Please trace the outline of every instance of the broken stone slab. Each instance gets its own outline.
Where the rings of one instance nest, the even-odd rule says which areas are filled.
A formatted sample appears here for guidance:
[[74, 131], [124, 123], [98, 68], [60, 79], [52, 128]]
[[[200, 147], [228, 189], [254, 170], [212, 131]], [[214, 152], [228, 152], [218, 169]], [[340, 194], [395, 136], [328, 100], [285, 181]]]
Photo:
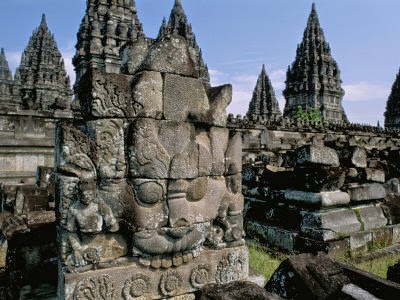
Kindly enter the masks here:
[[289, 201], [294, 203], [298, 203], [302, 205], [317, 207], [324, 207], [341, 206], [346, 205], [350, 202], [350, 198], [348, 194], [344, 192], [338, 191], [324, 192], [316, 193], [304, 191], [296, 190], [284, 190], [280, 192], [284, 195], [283, 196], [282, 200]]
[[344, 171], [340, 168], [334, 167], [295, 167], [295, 180], [292, 184], [299, 189], [313, 192], [334, 191], [339, 190], [343, 185], [345, 181], [345, 175]]
[[348, 236], [350, 233], [359, 232], [362, 228], [361, 224], [359, 221], [355, 212], [350, 209], [334, 209], [336, 210], [313, 212], [304, 211], [302, 214], [303, 217], [300, 228], [301, 233], [309, 237], [325, 241], [336, 239], [344, 236]]
[[357, 233], [352, 233], [349, 238], [350, 244], [350, 250], [356, 253], [365, 253], [368, 251], [372, 244], [372, 233], [370, 232], [355, 232]]
[[229, 129], [216, 127], [211, 127], [209, 134], [211, 146], [212, 156], [212, 165], [211, 174], [216, 176], [224, 174], [225, 170], [225, 154], [228, 146], [229, 140]]
[[166, 74], [164, 80], [164, 115], [165, 119], [175, 121], [194, 121], [203, 122], [206, 120], [206, 116], [210, 109], [209, 102], [203, 83], [200, 79], [184, 77], [170, 74]]
[[368, 206], [366, 207], [356, 207], [352, 208], [356, 211], [356, 213], [359, 217], [361, 222], [363, 225], [364, 230], [368, 230], [383, 227], [387, 225], [388, 224], [388, 220], [385, 216], [381, 207], [377, 206]]
[[365, 184], [351, 184], [344, 188], [344, 191], [348, 193], [350, 196], [350, 200], [353, 201], [358, 201], [375, 200], [382, 199], [386, 197], [386, 191], [382, 184], [376, 183], [367, 183]]
[[327, 147], [321, 146], [317, 146], [308, 145], [300, 147], [296, 151], [296, 157], [297, 155], [296, 164], [297, 166], [318, 165], [330, 166], [335, 167], [339, 167], [339, 158], [337, 153], [334, 149]]
[[240, 132], [238, 132], [232, 131], [234, 132], [230, 132], [230, 136], [227, 148], [225, 155], [225, 174], [227, 175], [231, 175], [239, 173], [242, 171], [242, 136]]
[[266, 286], [266, 290], [270, 292], [278, 295], [286, 299], [340, 299], [341, 290], [343, 286], [351, 282], [339, 264], [324, 253], [318, 253], [318, 255], [306, 254], [302, 254], [290, 257], [282, 262], [269, 281]]
[[101, 269], [93, 270], [81, 273], [68, 273], [62, 274], [59, 285], [58, 296], [62, 299], [68, 300], [85, 297], [85, 292], [89, 289], [95, 299], [101, 299], [103, 290], [106, 289], [110, 299], [118, 299], [122, 296], [126, 299], [138, 298], [149, 299], [162, 299], [182, 296], [188, 293], [197, 291], [207, 284], [211, 283], [224, 284], [235, 281], [248, 279], [248, 267], [247, 250], [245, 246], [239, 247], [217, 250], [206, 250], [199, 256], [190, 260], [176, 268], [151, 268], [143, 266], [139, 263], [137, 258], [132, 258], [126, 261], [113, 261], [113, 268]]
[[367, 291], [351, 283], [349, 284], [344, 285], [341, 291], [343, 294], [347, 296], [351, 299], [373, 300], [378, 300], [381, 298], [378, 298], [373, 295]]
[[247, 281], [237, 281], [222, 285], [212, 284], [208, 284], [202, 288], [200, 293], [199, 300], [240, 300], [244, 299], [265, 300], [278, 300], [282, 298], [267, 291], [263, 288], [254, 283]]
[[339, 151], [339, 155], [341, 164], [348, 167], [365, 168], [367, 167], [367, 154], [365, 149], [361, 147], [357, 146], [353, 146]]
[[211, 87], [208, 92], [208, 94], [210, 105], [210, 109], [207, 116], [207, 123], [211, 125], [225, 127], [227, 120], [227, 116], [226, 109], [232, 100], [232, 86], [229, 84], [216, 87]]
[[400, 183], [398, 178], [392, 178], [387, 181], [387, 182], [383, 184], [383, 186], [385, 189], [387, 194], [391, 194], [392, 193], [397, 194], [395, 193], [400, 193]]

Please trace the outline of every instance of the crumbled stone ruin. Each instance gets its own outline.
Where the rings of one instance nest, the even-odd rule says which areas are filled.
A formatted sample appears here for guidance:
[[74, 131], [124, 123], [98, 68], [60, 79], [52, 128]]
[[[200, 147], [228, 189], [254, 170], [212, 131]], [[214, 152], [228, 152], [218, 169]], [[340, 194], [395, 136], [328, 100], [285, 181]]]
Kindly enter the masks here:
[[399, 138], [397, 133], [381, 132], [367, 132], [344, 130], [331, 131], [327, 128], [309, 128], [296, 131], [283, 127], [272, 129], [250, 129], [244, 134], [244, 158], [248, 163], [244, 169], [244, 184], [243, 189], [245, 196], [247, 234], [273, 247], [296, 252], [324, 251], [339, 256], [347, 255], [358, 256], [399, 242], [399, 212], [398, 208], [399, 190], [399, 167], [398, 162]]

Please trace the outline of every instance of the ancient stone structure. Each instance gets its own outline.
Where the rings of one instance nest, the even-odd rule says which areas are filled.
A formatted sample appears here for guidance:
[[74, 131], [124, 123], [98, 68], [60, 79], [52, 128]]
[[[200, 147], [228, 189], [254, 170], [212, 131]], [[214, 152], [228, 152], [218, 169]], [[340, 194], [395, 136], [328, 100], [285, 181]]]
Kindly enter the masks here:
[[13, 80], [3, 49], [0, 55], [0, 182], [18, 182], [22, 180], [34, 180], [37, 167], [41, 165], [52, 167], [54, 159], [54, 143], [55, 123], [57, 119], [72, 118], [70, 107], [72, 95], [69, 79], [66, 73], [63, 60], [54, 39], [47, 26], [45, 16], [43, 15], [40, 25], [33, 33], [22, 56], [20, 65], [17, 69]]
[[398, 210], [395, 204], [399, 196], [398, 179], [400, 175], [397, 154], [400, 148], [400, 141], [398, 133], [389, 133], [375, 127], [375, 132], [351, 131], [349, 126], [337, 127], [331, 131], [328, 127], [309, 126], [291, 131], [286, 127], [264, 129], [248, 128], [244, 136], [244, 161], [249, 164], [244, 169], [243, 192], [245, 196], [247, 236], [256, 236], [268, 245], [291, 251], [313, 251], [317, 249], [338, 255], [359, 255], [400, 242]]
[[297, 49], [295, 61], [288, 67], [286, 82], [286, 87], [283, 93], [285, 97], [286, 101], [284, 112], [284, 116], [293, 116], [299, 106], [304, 109], [307, 107], [316, 108], [321, 111], [321, 114], [324, 120], [332, 122], [346, 122], [347, 120], [345, 113], [342, 107], [342, 99], [344, 95], [344, 91], [341, 86], [340, 71], [336, 62], [332, 57], [329, 44], [326, 42], [322, 28], [320, 26], [317, 13], [315, 7], [314, 3], [304, 32], [303, 39]]
[[393, 84], [391, 92], [387, 101], [385, 115], [385, 126], [386, 128], [390, 128], [399, 129], [400, 127], [400, 76], [400, 72], [399, 72], [396, 77], [395, 81]]
[[[59, 299], [82, 299], [88, 292], [96, 299], [157, 299], [185, 295], [186, 299], [195, 299], [191, 293], [210, 282], [222, 283], [247, 278], [248, 258], [243, 239], [243, 197], [241, 193], [241, 134], [226, 128], [226, 106], [230, 103], [232, 94], [231, 86], [210, 87], [199, 67], [199, 56], [195, 55], [198, 48], [179, 1], [176, 0], [168, 25], [162, 25], [158, 39], [152, 40], [140, 36], [129, 41], [121, 52], [123, 56], [121, 69], [124, 74], [93, 66], [87, 69], [77, 86], [83, 120], [61, 122], [57, 129], [56, 156], [56, 204], [60, 251]], [[94, 7], [89, 0], [87, 11], [105, 9], [107, 15], [117, 1], [109, 1], [107, 6]]]
[[253, 120], [261, 120], [273, 122], [278, 121], [281, 117], [281, 112], [279, 108], [279, 104], [276, 98], [275, 93], [270, 80], [263, 64], [262, 70], [258, 78], [256, 85], [254, 89], [252, 98], [250, 102], [248, 111], [246, 115], [248, 119]]

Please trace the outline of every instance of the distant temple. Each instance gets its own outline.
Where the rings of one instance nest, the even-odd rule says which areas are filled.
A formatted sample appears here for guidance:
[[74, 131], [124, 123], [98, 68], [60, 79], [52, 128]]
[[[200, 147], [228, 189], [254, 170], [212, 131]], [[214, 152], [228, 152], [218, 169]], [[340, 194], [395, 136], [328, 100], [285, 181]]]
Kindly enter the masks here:
[[387, 101], [385, 114], [385, 127], [390, 128], [395, 128], [400, 129], [400, 71], [399, 71], [393, 84], [391, 92]]
[[0, 182], [8, 182], [31, 181], [35, 179], [36, 170], [38, 166], [45, 166], [52, 167], [54, 163], [54, 145], [55, 125], [56, 119], [72, 118], [71, 109], [72, 91], [61, 54], [57, 47], [54, 37], [50, 32], [46, 23], [46, 18], [43, 14], [40, 25], [33, 33], [22, 55], [20, 64], [13, 77], [8, 64], [5, 51], [1, 48], [0, 59]]
[[249, 107], [248, 111], [246, 115], [250, 120], [255, 120], [259, 119], [264, 120], [277, 121], [281, 116], [281, 112], [279, 108], [279, 104], [276, 98], [275, 93], [270, 80], [263, 64], [262, 70], [258, 78]]
[[344, 95], [344, 91], [341, 86], [340, 71], [336, 62], [331, 55], [330, 47], [325, 39], [323, 31], [320, 25], [314, 3], [304, 32], [303, 39], [300, 45], [298, 45], [295, 61], [288, 67], [286, 82], [286, 87], [283, 93], [285, 97], [286, 101], [284, 112], [284, 116], [291, 117], [300, 105], [304, 110], [307, 107], [320, 109], [322, 118], [326, 121], [335, 122], [346, 122], [347, 120], [342, 104], [342, 99]]

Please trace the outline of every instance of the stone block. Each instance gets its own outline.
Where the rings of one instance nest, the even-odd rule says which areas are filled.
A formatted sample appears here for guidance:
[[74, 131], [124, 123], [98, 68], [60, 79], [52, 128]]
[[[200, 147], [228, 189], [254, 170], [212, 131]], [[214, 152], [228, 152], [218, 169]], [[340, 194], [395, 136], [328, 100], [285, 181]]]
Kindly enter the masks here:
[[400, 183], [398, 178], [393, 178], [387, 181], [387, 182], [383, 184], [383, 186], [385, 189], [387, 194], [394, 193], [400, 193]]
[[350, 248], [349, 242], [349, 238], [347, 237], [343, 238], [343, 237], [337, 240], [327, 241], [326, 244], [326, 252], [329, 256], [334, 257], [344, 257], [348, 256]]
[[138, 108], [142, 107], [142, 109], [138, 109], [137, 113], [137, 117], [148, 117], [156, 119], [161, 119], [163, 112], [163, 79], [160, 72], [143, 72], [133, 77], [132, 84], [132, 94], [133, 100]]
[[363, 253], [368, 251], [372, 244], [372, 233], [370, 232], [357, 232], [359, 233], [354, 233], [350, 235], [349, 240], [350, 238], [350, 250], [356, 253]]
[[124, 135], [124, 122], [120, 119], [100, 119], [102, 120], [91, 121], [87, 122], [88, 135], [93, 141], [95, 146], [94, 161], [98, 177], [106, 179], [121, 179], [125, 176], [126, 170]]
[[183, 76], [196, 78], [198, 77], [198, 73], [195, 68], [195, 64], [192, 59], [189, 50], [188, 44], [184, 38], [178, 35], [173, 35], [171, 36], [167, 36], [156, 41], [149, 50], [147, 55], [140, 69], [141, 70], [181, 75]]
[[339, 191], [327, 192], [314, 193], [310, 192], [295, 190], [283, 190], [283, 199], [286, 201], [300, 204], [301, 205], [317, 207], [323, 207], [342, 206], [350, 203], [350, 198], [348, 194], [344, 192]]
[[287, 230], [277, 227], [268, 226], [267, 237], [268, 245], [282, 249], [290, 252], [294, 250], [295, 240], [298, 233], [293, 231]]
[[372, 231], [372, 250], [375, 250], [389, 246], [393, 243], [393, 233], [392, 229], [388, 227], [386, 227], [382, 228], [376, 229]]
[[229, 85], [224, 85], [216, 87], [211, 87], [208, 93], [209, 98], [210, 102], [210, 109], [207, 118], [207, 123], [211, 125], [225, 127], [227, 120], [226, 108], [230, 103], [232, 99], [232, 86], [228, 84]]
[[296, 167], [295, 170], [295, 180], [292, 184], [298, 189], [303, 190], [315, 192], [328, 191], [336, 191], [340, 189], [343, 185], [345, 181], [345, 175], [344, 171], [340, 168], [334, 167]]
[[246, 246], [232, 248], [219, 250], [205, 250], [200, 256], [185, 263], [179, 266], [179, 268], [159, 269], [145, 267], [141, 266], [135, 258], [127, 264], [119, 264], [115, 260], [113, 268], [93, 270], [82, 273], [64, 273], [60, 279], [59, 292], [59, 297], [67, 300], [84, 298], [86, 293], [90, 292], [94, 299], [102, 299], [104, 290], [111, 299], [118, 299], [122, 296], [125, 299], [133, 299], [142, 297], [142, 299], [162, 299], [176, 297], [198, 290], [208, 283], [224, 284], [234, 281], [247, 279], [248, 275], [248, 255]]
[[367, 206], [369, 207], [365, 207], [353, 208], [359, 216], [364, 228], [364, 230], [368, 230], [383, 227], [387, 225], [388, 221], [383, 212], [382, 208], [381, 207], [371, 206]]
[[400, 224], [398, 224], [390, 226], [390, 228], [392, 228], [393, 243], [400, 243]]
[[353, 201], [362, 201], [373, 200], [382, 199], [386, 197], [386, 193], [385, 189], [382, 184], [376, 183], [368, 183], [364, 184], [360, 184], [350, 185], [346, 188], [344, 189], [350, 196], [350, 200]]
[[212, 167], [211, 174], [216, 176], [224, 174], [225, 170], [225, 154], [228, 146], [229, 138], [229, 129], [216, 127], [211, 127], [209, 134], [211, 144], [212, 156], [213, 160], [212, 161]]
[[365, 168], [367, 167], [367, 156], [366, 151], [363, 147], [354, 146], [341, 150], [339, 153], [340, 161], [343, 165], [348, 167]]
[[209, 111], [210, 107], [208, 98], [202, 80], [191, 78], [168, 74], [166, 74], [164, 80], [164, 115], [165, 119], [175, 121], [195, 121], [204, 122]]
[[302, 212], [303, 218], [301, 225], [301, 233], [309, 237], [325, 241], [336, 239], [361, 230], [361, 225], [354, 211], [349, 209], [338, 209], [330, 211], [310, 212]]
[[212, 174], [212, 153], [211, 142], [207, 132], [202, 132], [196, 135], [196, 142], [198, 146], [199, 155], [199, 159], [198, 168], [199, 176], [208, 176]]
[[299, 166], [314, 165], [321, 165], [326, 166], [339, 167], [339, 158], [337, 152], [333, 149], [328, 147], [318, 146], [307, 145], [302, 147], [298, 148], [296, 152], [297, 156], [296, 164]]
[[227, 149], [225, 155], [225, 174], [230, 175], [240, 173], [242, 170], [242, 140], [241, 133], [239, 132], [232, 132], [231, 136], [230, 136]]
[[385, 173], [384, 171], [370, 168], [364, 168], [361, 173], [361, 177], [362, 179], [367, 181], [374, 182], [385, 183]]

